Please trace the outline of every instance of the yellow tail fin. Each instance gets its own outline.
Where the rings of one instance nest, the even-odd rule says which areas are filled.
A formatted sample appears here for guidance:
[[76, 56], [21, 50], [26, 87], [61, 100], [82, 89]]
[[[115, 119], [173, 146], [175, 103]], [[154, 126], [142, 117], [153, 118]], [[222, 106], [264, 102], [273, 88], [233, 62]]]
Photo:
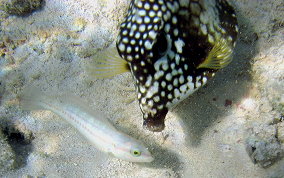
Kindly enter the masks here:
[[111, 47], [101, 52], [89, 63], [85, 66], [87, 72], [89, 76], [97, 78], [110, 78], [116, 75], [126, 72], [130, 71], [129, 68], [128, 64], [125, 60], [120, 57], [115, 47]]

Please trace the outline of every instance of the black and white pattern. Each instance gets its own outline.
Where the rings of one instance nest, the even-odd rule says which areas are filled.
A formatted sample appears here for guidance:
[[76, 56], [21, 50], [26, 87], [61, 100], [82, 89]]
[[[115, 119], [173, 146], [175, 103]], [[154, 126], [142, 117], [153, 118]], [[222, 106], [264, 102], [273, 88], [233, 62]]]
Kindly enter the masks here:
[[218, 69], [197, 68], [206, 58], [217, 41], [223, 42], [227, 45], [222, 48], [227, 53], [217, 56], [227, 58], [231, 56], [237, 36], [238, 30], [237, 22], [235, 13], [232, 7], [224, 0], [133, 0], [130, 4], [128, 13], [124, 21], [121, 25], [121, 30], [117, 40], [117, 48], [121, 57], [127, 61], [136, 82], [139, 103], [144, 119], [144, 124], [149, 130], [156, 131], [160, 131], [164, 129], [164, 120], [168, 110], [191, 94], [207, 82], [215, 73]]

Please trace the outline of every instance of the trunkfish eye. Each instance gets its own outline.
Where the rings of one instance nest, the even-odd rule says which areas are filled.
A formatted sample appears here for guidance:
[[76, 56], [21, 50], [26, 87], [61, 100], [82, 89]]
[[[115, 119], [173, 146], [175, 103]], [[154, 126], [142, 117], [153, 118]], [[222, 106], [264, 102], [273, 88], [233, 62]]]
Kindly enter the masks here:
[[155, 44], [154, 44], [152, 49], [153, 53], [153, 56], [154, 60], [158, 60], [160, 58], [165, 55], [168, 49], [168, 43], [166, 35], [163, 31], [162, 33], [161, 33], [157, 36], [157, 40]]

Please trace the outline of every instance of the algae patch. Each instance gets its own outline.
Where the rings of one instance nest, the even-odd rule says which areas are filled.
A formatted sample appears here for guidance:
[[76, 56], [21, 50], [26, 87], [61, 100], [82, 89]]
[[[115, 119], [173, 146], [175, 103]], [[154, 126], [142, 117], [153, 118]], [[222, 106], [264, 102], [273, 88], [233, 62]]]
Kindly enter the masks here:
[[43, 0], [1, 0], [0, 3], [0, 9], [11, 15], [15, 15], [22, 16], [28, 15], [34, 11], [39, 9], [43, 7], [45, 1]]

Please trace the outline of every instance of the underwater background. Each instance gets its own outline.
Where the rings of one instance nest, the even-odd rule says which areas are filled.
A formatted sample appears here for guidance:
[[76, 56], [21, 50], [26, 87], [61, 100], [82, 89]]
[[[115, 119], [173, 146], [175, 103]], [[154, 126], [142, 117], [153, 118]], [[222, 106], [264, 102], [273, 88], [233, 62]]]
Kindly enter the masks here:
[[[101, 51], [115, 42], [119, 31], [119, 26], [127, 11], [130, 0], [44, 0], [33, 1], [25, 0], [18, 4], [16, 0], [5, 1], [1, 0], [0, 5], [0, 137], [0, 177], [164, 177], [284, 177], [284, 4], [283, 0], [245, 0], [229, 1], [235, 9], [239, 25], [239, 39], [236, 46], [232, 63], [220, 71], [202, 88], [170, 110], [165, 122], [166, 128], [161, 132], [151, 132], [142, 128], [142, 115], [137, 100], [132, 101], [135, 96], [134, 82], [129, 72], [107, 79], [97, 79], [89, 77], [84, 67]], [[22, 111], [19, 105], [18, 97], [24, 88], [30, 86], [35, 86], [46, 92], [57, 94], [72, 93], [80, 97], [94, 109], [104, 113], [116, 128], [141, 141], [148, 147], [155, 160], [150, 163], [133, 163], [120, 160], [99, 151], [93, 146], [65, 121], [50, 111]]]

